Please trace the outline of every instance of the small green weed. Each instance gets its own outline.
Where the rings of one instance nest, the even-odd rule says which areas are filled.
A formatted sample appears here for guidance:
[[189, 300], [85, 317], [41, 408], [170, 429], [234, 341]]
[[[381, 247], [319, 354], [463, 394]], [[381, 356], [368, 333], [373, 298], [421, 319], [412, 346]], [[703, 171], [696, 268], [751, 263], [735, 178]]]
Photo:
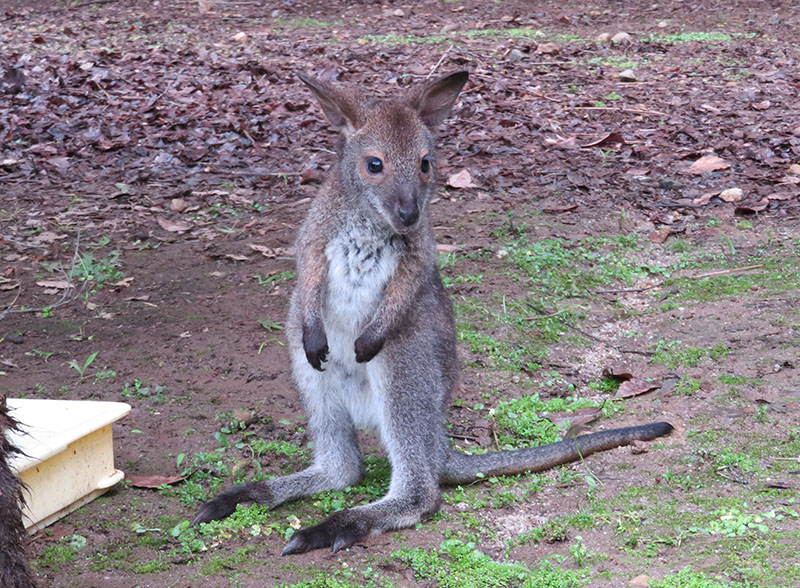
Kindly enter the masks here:
[[683, 376], [679, 382], [675, 385], [674, 392], [675, 394], [685, 396], [691, 396], [697, 393], [701, 387], [701, 380], [691, 378], [687, 376]]
[[757, 462], [747, 454], [740, 452], [735, 452], [729, 449], [720, 449], [717, 454], [714, 460], [714, 467], [719, 470], [733, 468], [737, 468], [743, 471], [750, 472], [755, 472], [760, 469]]
[[300, 525], [295, 516], [287, 523], [270, 522], [271, 515], [268, 507], [261, 505], [244, 506], [240, 504], [232, 514], [225, 519], [201, 524], [195, 527], [191, 527], [189, 521], [183, 521], [171, 529], [169, 533], [178, 543], [170, 556], [174, 557], [207, 551], [208, 543], [217, 542], [237, 534], [247, 534], [254, 537], [270, 535], [274, 532], [281, 534], [284, 538], [288, 539]]
[[603, 376], [602, 379], [596, 382], [590, 382], [588, 385], [588, 389], [607, 394], [615, 394], [620, 387], [621, 381], [615, 378], [608, 376]]
[[87, 371], [90, 366], [96, 358], [99, 352], [95, 351], [89, 355], [82, 365], [73, 360], [68, 361], [67, 364], [78, 372], [79, 376], [81, 380], [85, 377]]
[[151, 386], [138, 379], [135, 378], [133, 382], [125, 382], [123, 386], [122, 396], [126, 398], [143, 399], [150, 399], [156, 403], [164, 403], [167, 399], [166, 397], [167, 387], [159, 385]]
[[152, 574], [165, 571], [171, 567], [171, 565], [169, 561], [162, 557], [158, 557], [149, 561], [143, 562], [135, 562], [131, 564], [130, 569], [133, 573], [140, 574]]
[[674, 369], [680, 367], [693, 367], [697, 366], [707, 353], [705, 349], [683, 345], [681, 341], [673, 341], [669, 342], [662, 340], [658, 340], [654, 346], [654, 354], [652, 358], [652, 363], [659, 365], [665, 365]]
[[705, 527], [692, 527], [690, 531], [713, 535], [719, 535], [732, 538], [741, 537], [755, 533], [768, 534], [770, 530], [768, 524], [771, 520], [777, 522], [787, 518], [796, 519], [800, 518], [800, 513], [786, 507], [779, 509], [774, 509], [761, 514], [747, 514], [737, 508], [719, 509], [710, 514], [713, 518]]
[[276, 440], [274, 441], [266, 441], [259, 438], [253, 440], [250, 444], [256, 456], [260, 458], [266, 453], [289, 456], [306, 455], [306, 451], [300, 447], [285, 441]]
[[82, 282], [91, 282], [95, 284], [93, 291], [101, 289], [107, 282], [114, 281], [118, 281], [124, 278], [125, 274], [121, 269], [122, 262], [120, 258], [121, 252], [116, 249], [107, 257], [98, 260], [93, 252], [86, 252], [79, 255], [78, 260], [70, 275]]
[[255, 274], [255, 278], [260, 286], [266, 286], [271, 285], [279, 281], [295, 279], [296, 275], [294, 271], [284, 271], [280, 272], [277, 272], [265, 275]]
[[107, 368], [102, 370], [97, 371], [94, 376], [96, 380], [100, 381], [113, 379], [117, 376], [116, 372], [112, 369]]
[[283, 330], [283, 325], [280, 323], [268, 318], [260, 319], [259, 318], [258, 322], [263, 328], [269, 332]]

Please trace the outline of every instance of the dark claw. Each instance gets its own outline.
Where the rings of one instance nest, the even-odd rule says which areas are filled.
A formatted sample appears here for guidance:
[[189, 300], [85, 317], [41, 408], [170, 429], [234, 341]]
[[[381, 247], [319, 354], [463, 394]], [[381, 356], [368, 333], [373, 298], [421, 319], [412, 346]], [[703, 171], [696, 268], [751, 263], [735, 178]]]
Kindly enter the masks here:
[[309, 364], [315, 369], [319, 371], [324, 371], [321, 364], [326, 361], [329, 352], [325, 331], [321, 321], [317, 321], [310, 326], [303, 326], [303, 347]]
[[357, 362], [362, 363], [372, 360], [381, 350], [385, 342], [385, 338], [372, 330], [366, 329], [355, 342], [354, 348]]

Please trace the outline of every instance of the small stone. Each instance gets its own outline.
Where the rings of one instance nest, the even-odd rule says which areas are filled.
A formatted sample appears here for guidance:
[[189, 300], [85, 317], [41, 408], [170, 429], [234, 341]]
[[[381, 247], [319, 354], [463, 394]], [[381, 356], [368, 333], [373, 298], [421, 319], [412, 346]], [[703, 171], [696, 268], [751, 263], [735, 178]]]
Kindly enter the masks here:
[[659, 21], [661, 22], [657, 23], [657, 27], [663, 29], [668, 27], [669, 25], [670, 24], [666, 21]]
[[550, 55], [560, 53], [560, 48], [557, 44], [553, 43], [542, 43], [537, 46], [536, 52], [540, 54]]
[[737, 202], [742, 200], [744, 194], [742, 188], [730, 188], [720, 192], [719, 197], [722, 200], [729, 203], [733, 202]]
[[635, 577], [628, 582], [628, 585], [632, 587], [643, 588], [649, 586], [649, 582], [650, 578], [646, 575], [640, 575]]
[[625, 32], [619, 32], [610, 39], [613, 44], [624, 44], [631, 43], [632, 39], [631, 35]]
[[394, 10], [392, 14], [397, 17], [403, 17], [405, 16], [405, 12], [401, 9], [397, 8], [399, 9]]
[[611, 34], [609, 33], [602, 33], [597, 36], [596, 41], [600, 43], [607, 43], [611, 41]]
[[793, 135], [796, 136], [800, 137], [800, 127], [796, 127], [792, 132]]
[[500, 249], [495, 253], [495, 257], [498, 259], [502, 259], [508, 255], [510, 253], [506, 250], [504, 249]]
[[636, 75], [632, 69], [627, 69], [619, 73], [619, 80], [625, 82], [636, 82], [638, 79]]
[[523, 52], [517, 49], [512, 49], [509, 53], [507, 59], [511, 62], [518, 62], [525, 58]]
[[232, 36], [232, 40], [242, 43], [247, 42], [248, 38], [247, 34], [245, 32], [241, 31]]
[[173, 198], [170, 202], [170, 209], [175, 212], [179, 212], [183, 211], [186, 207], [186, 203], [184, 199], [180, 198]]
[[788, 176], [789, 175], [800, 175], [800, 164], [794, 164], [790, 165], [787, 171]]
[[18, 333], [13, 333], [6, 335], [5, 340], [13, 344], [19, 345], [24, 343], [24, 339], [22, 335]]

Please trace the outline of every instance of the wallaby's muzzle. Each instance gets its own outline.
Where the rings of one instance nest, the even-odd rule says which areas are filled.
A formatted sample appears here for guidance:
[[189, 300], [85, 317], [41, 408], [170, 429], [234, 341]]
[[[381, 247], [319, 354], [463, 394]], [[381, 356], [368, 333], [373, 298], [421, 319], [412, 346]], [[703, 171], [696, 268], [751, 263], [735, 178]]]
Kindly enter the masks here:
[[403, 187], [397, 191], [396, 196], [397, 203], [396, 208], [396, 212], [397, 216], [404, 227], [409, 228], [413, 226], [419, 218], [420, 212], [418, 201], [418, 191], [415, 187], [411, 188]]

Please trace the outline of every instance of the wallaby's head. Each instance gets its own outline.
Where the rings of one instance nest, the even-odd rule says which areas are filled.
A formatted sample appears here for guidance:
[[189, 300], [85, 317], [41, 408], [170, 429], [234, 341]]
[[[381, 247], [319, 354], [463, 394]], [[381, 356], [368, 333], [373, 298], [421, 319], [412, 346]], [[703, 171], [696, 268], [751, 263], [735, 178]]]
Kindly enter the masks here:
[[459, 71], [413, 88], [400, 98], [380, 101], [368, 99], [358, 90], [299, 75], [300, 79], [311, 89], [329, 121], [341, 131], [343, 140], [336, 165], [345, 186], [343, 195], [365, 203], [379, 221], [394, 233], [405, 233], [414, 227], [427, 205], [432, 191], [435, 170], [433, 128], [447, 117], [468, 77], [468, 71]]

